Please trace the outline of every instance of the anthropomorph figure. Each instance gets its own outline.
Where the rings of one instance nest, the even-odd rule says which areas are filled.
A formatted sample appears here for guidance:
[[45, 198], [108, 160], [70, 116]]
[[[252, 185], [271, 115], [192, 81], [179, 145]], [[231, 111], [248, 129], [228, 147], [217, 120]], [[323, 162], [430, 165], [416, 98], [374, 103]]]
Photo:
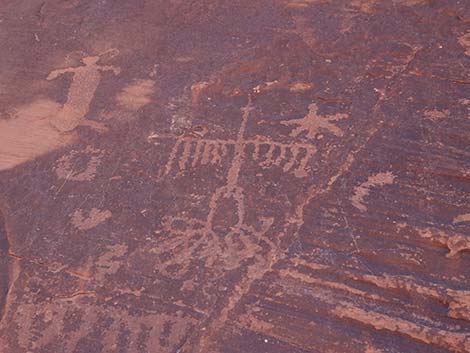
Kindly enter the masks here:
[[72, 82], [68, 92], [67, 100], [56, 116], [51, 122], [59, 131], [64, 132], [70, 131], [74, 129], [79, 125], [84, 124], [84, 118], [88, 111], [101, 77], [100, 71], [113, 71], [116, 76], [120, 72], [119, 68], [111, 66], [101, 66], [97, 64], [100, 56], [90, 56], [82, 59], [82, 61], [85, 65], [81, 66], [55, 70], [48, 75], [47, 80], [52, 80], [65, 73], [73, 72]]
[[95, 129], [103, 130], [102, 124], [85, 118], [101, 77], [100, 71], [112, 70], [117, 75], [120, 69], [110, 66], [101, 66], [97, 64], [100, 56], [90, 56], [82, 59], [84, 65], [76, 67], [54, 70], [48, 75], [47, 79], [52, 80], [65, 73], [73, 73], [72, 82], [69, 89], [66, 103], [62, 105], [48, 98], [40, 97], [25, 105], [16, 108], [10, 119], [0, 119], [0, 171], [9, 169], [38, 157], [48, 152], [72, 142], [75, 137], [74, 129], [80, 125], [87, 125]]

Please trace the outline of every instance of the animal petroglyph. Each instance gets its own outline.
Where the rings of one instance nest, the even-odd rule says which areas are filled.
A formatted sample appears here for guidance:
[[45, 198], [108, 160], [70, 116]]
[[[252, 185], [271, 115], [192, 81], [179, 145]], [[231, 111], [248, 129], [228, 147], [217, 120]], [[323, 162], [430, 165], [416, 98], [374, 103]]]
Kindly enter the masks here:
[[395, 178], [395, 176], [390, 172], [385, 172], [383, 173], [378, 173], [374, 175], [368, 177], [367, 181], [354, 188], [354, 194], [351, 199], [353, 206], [357, 208], [362, 211], [366, 211], [367, 207], [364, 205], [364, 201], [365, 197], [369, 194], [371, 188], [388, 184], [392, 184]]
[[[284, 172], [291, 172], [298, 178], [307, 176], [307, 163], [312, 158], [316, 151], [315, 146], [309, 144], [299, 143], [294, 144], [277, 142], [263, 137], [259, 137], [254, 139], [247, 139], [243, 141], [244, 149], [244, 155], [251, 156], [253, 160], [260, 162], [260, 167], [267, 168], [274, 166], [278, 166], [282, 168]], [[176, 169], [181, 171], [190, 169], [198, 166], [213, 165], [221, 165], [233, 156], [236, 142], [233, 140], [212, 140], [183, 136], [178, 138], [170, 154], [169, 159], [164, 169], [163, 175], [168, 175], [172, 170]], [[154, 135], [153, 138], [157, 137], [161, 139], [165, 137], [158, 135]], [[172, 135], [167, 138], [174, 138]]]
[[100, 58], [99, 56], [90, 56], [82, 59], [84, 66], [73, 67], [55, 70], [48, 75], [47, 80], [52, 80], [66, 73], [73, 73], [72, 82], [68, 92], [67, 101], [57, 115], [52, 119], [52, 123], [59, 131], [64, 132], [71, 131], [84, 122], [84, 118], [88, 111], [92, 100], [101, 78], [100, 71], [111, 71], [116, 75], [120, 73], [120, 69], [113, 66], [100, 66], [97, 63]]
[[337, 126], [333, 122], [346, 118], [349, 115], [340, 113], [333, 115], [322, 116], [318, 114], [318, 108], [316, 104], [313, 103], [309, 105], [309, 112], [304, 118], [285, 121], [283, 121], [280, 123], [287, 126], [294, 125], [299, 125], [291, 131], [290, 135], [295, 137], [298, 136], [305, 131], [308, 138], [312, 139], [322, 132], [326, 131], [331, 133], [338, 137], [343, 136], [343, 131]]

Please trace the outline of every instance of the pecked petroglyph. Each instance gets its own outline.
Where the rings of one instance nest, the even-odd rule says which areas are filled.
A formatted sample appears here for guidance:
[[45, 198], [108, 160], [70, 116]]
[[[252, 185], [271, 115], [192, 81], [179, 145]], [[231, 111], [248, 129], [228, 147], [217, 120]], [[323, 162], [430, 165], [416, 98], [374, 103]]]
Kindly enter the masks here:
[[88, 216], [85, 216], [83, 210], [79, 209], [74, 212], [71, 217], [71, 222], [73, 226], [79, 230], [86, 231], [94, 228], [108, 219], [112, 217], [112, 213], [108, 210], [100, 210], [96, 208], [93, 208], [89, 211]]
[[[230, 269], [238, 267], [243, 259], [256, 258], [258, 253], [264, 249], [257, 244], [264, 243], [273, 250], [276, 246], [264, 236], [269, 230], [274, 219], [259, 219], [259, 224], [255, 226], [247, 225], [245, 191], [239, 184], [239, 177], [245, 161], [248, 156], [259, 163], [261, 168], [280, 167], [285, 172], [291, 172], [298, 178], [307, 176], [308, 168], [307, 164], [316, 152], [315, 146], [307, 143], [283, 143], [274, 141], [266, 137], [246, 138], [247, 124], [253, 109], [250, 97], [248, 104], [241, 109], [241, 123], [236, 139], [223, 140], [192, 137], [154, 134], [148, 137], [148, 141], [170, 139], [175, 141], [167, 162], [162, 171], [161, 177], [167, 176], [175, 169], [181, 171], [193, 168], [228, 163], [225, 185], [218, 187], [210, 197], [208, 205], [209, 210], [206, 219], [188, 218], [184, 216], [170, 216], [166, 220], [164, 229], [174, 236], [163, 240], [162, 251], [176, 250], [184, 256], [178, 256], [179, 262], [182, 258], [189, 259], [183, 263], [167, 263], [168, 266], [180, 265], [179, 273], [184, 273], [188, 270], [191, 259], [195, 256], [205, 258], [208, 268], [214, 268], [215, 261], [223, 264], [223, 268]], [[224, 205], [231, 205], [234, 217], [230, 224], [221, 224], [218, 213]]]
[[291, 143], [283, 143], [264, 136], [257, 136], [253, 138], [245, 138], [244, 133], [246, 126], [246, 121], [242, 121], [237, 139], [211, 139], [188, 136], [182, 136], [154, 134], [148, 136], [148, 141], [169, 139], [176, 141], [160, 177], [168, 176], [172, 170], [184, 171], [198, 166], [215, 165], [221, 165], [226, 162], [230, 163], [230, 170], [226, 179], [230, 183], [230, 176], [241, 168], [246, 157], [251, 157], [254, 161], [258, 161], [261, 168], [269, 168], [275, 166], [281, 167], [284, 172], [293, 174], [299, 178], [306, 177], [308, 173], [308, 163], [316, 153], [316, 148], [313, 144], [297, 142]]
[[353, 206], [362, 211], [368, 210], [364, 203], [364, 200], [368, 195], [371, 189], [379, 186], [383, 186], [389, 184], [393, 184], [395, 177], [391, 172], [384, 172], [382, 173], [378, 173], [368, 177], [367, 181], [354, 188], [354, 193], [351, 199]]
[[[244, 188], [238, 182], [248, 157], [264, 169], [278, 167], [285, 173], [291, 173], [299, 179], [309, 175], [309, 163], [317, 151], [314, 143], [302, 142], [280, 142], [266, 136], [246, 137], [247, 123], [254, 112], [250, 95], [247, 105], [241, 109], [241, 124], [235, 139], [208, 139], [203, 137], [181, 136], [153, 134], [149, 136], [148, 140], [158, 144], [163, 140], [173, 140], [174, 144], [167, 162], [162, 171], [160, 177], [168, 177], [174, 170], [181, 171], [201, 166], [223, 162], [228, 164], [225, 185], [216, 188], [210, 197], [208, 205], [208, 213], [205, 219], [188, 218], [185, 214], [167, 217], [164, 229], [171, 236], [163, 240], [161, 259], [169, 258], [163, 254], [168, 252], [181, 254], [177, 259], [173, 257], [160, 265], [169, 271], [167, 275], [182, 276], [189, 271], [191, 260], [196, 256], [203, 259], [207, 270], [214, 271], [221, 267], [227, 270], [239, 268], [242, 262], [251, 259], [255, 262], [246, 269], [250, 273], [236, 285], [236, 289], [228, 299], [228, 303], [211, 324], [216, 332], [220, 329], [220, 323], [224, 321], [241, 298], [249, 289], [254, 281], [263, 277], [275, 262], [284, 256], [278, 249], [279, 233], [272, 240], [266, 236], [275, 219], [260, 217], [256, 226], [248, 225], [247, 220], [248, 211], [246, 204]], [[343, 136], [342, 130], [331, 122], [347, 117], [343, 114], [324, 117], [316, 115], [316, 105], [311, 104], [306, 128], [314, 137], [317, 132], [331, 132], [335, 136]], [[208, 351], [210, 345], [208, 337], [202, 337], [198, 342], [196, 352]], [[229, 204], [233, 218], [229, 223], [221, 218], [219, 211]], [[303, 124], [302, 119], [297, 119], [294, 124]], [[290, 135], [297, 137], [300, 133], [295, 132]], [[188, 259], [181, 263], [181, 258]]]
[[73, 67], [55, 70], [48, 75], [47, 80], [52, 80], [66, 73], [73, 73], [72, 82], [68, 91], [67, 100], [63, 106], [48, 99], [39, 99], [25, 106], [19, 108], [12, 115], [12, 119], [0, 120], [0, 171], [12, 168], [42, 155], [53, 150], [71, 143], [75, 138], [73, 131], [78, 125], [87, 125], [99, 131], [105, 130], [104, 126], [96, 122], [84, 119], [92, 101], [101, 78], [100, 71], [111, 71], [117, 74], [121, 71], [113, 66], [101, 66], [97, 64], [100, 56], [90, 56], [82, 59], [84, 66]]
[[329, 2], [331, 0], [285, 0], [287, 4], [286, 5], [287, 7], [298, 8], [304, 8], [317, 4], [321, 4]]
[[[102, 57], [95, 65], [121, 66], [123, 76], [100, 70], [101, 80], [80, 124], [70, 131], [45, 119], [55, 134], [72, 140], [24, 167], [0, 174], [0, 209], [6, 215], [12, 247], [3, 260], [12, 273], [6, 280], [10, 296], [0, 328], [1, 353], [94, 352], [124, 353], [145, 352], [172, 353], [271, 352], [382, 353], [467, 351], [461, 347], [469, 333], [468, 264], [466, 184], [470, 175], [465, 144], [470, 104], [465, 103], [465, 49], [457, 42], [470, 18], [462, 1], [425, 1], [411, 9], [403, 5], [417, 0], [366, 1], [296, 0], [245, 3], [173, 0], [166, 2], [72, 2], [31, 3], [16, 10], [13, 2], [0, 19], [7, 32], [3, 66], [7, 75], [0, 100], [16, 107], [42, 97], [27, 98], [40, 91], [58, 112], [65, 107], [70, 84], [76, 79], [74, 71], [46, 81], [49, 70], [85, 66], [74, 53], [67, 59], [61, 59], [71, 48], [83, 48], [93, 54], [110, 47], [119, 47], [123, 55], [116, 61]], [[367, 178], [390, 170], [395, 176], [393, 184], [370, 186]], [[302, 120], [315, 102], [319, 118], [312, 130]], [[110, 129], [105, 135], [79, 125], [97, 121]], [[448, 118], [432, 121], [432, 109], [449, 110]], [[91, 229], [93, 217], [107, 211], [113, 215]], [[250, 110], [242, 137], [236, 136], [246, 110]], [[356, 191], [364, 212], [351, 201]], [[24, 28], [18, 39], [7, 31]], [[327, 119], [337, 113], [349, 115], [341, 119]], [[409, 229], [398, 229], [397, 222], [407, 222]], [[248, 95], [252, 95], [252, 110], [246, 105]], [[414, 48], [424, 48], [413, 60]], [[44, 80], [33, 81], [42, 71]]]
[[151, 135], [148, 140], [160, 139], [158, 140], [167, 138], [176, 140], [163, 171], [163, 176], [167, 175], [174, 169], [182, 171], [199, 166], [205, 166], [210, 164], [215, 165], [220, 165], [226, 161], [230, 153], [233, 153], [233, 147], [235, 142], [232, 140], [224, 140], [216, 139], [212, 140], [186, 136], [167, 136], [156, 134]]
[[47, 80], [53, 80], [62, 75], [68, 73], [73, 73], [72, 80], [68, 93], [67, 100], [56, 116], [52, 119], [52, 123], [60, 132], [67, 132], [72, 130], [84, 122], [85, 116], [88, 112], [90, 106], [101, 78], [101, 71], [111, 71], [116, 75], [120, 73], [120, 69], [113, 66], [102, 66], [97, 64], [100, 58], [99, 56], [91, 56], [81, 59], [85, 66], [72, 67], [54, 70], [48, 75]]
[[[164, 229], [170, 233], [172, 237], [164, 238], [154, 251], [161, 256], [158, 257], [164, 259], [158, 266], [163, 273], [181, 278], [187, 273], [194, 258], [204, 259], [206, 266], [216, 275], [221, 275], [225, 271], [236, 269], [240, 266], [241, 261], [254, 257], [263, 250], [261, 244], [265, 241], [264, 236], [272, 224], [272, 219], [262, 219], [259, 229], [243, 224], [231, 230], [222, 237], [213, 230], [208, 227], [212, 226], [203, 221], [181, 217], [168, 217], [165, 221]], [[168, 252], [172, 253], [177, 252], [179, 257], [168, 257], [163, 255]], [[171, 267], [179, 266], [177, 272], [169, 272]]]
[[292, 84], [291, 84], [289, 88], [290, 91], [293, 92], [303, 92], [311, 90], [313, 88], [313, 84], [306, 82], [296, 82]]
[[[252, 159], [256, 161], [260, 161], [260, 166], [266, 169], [275, 166], [281, 167], [284, 173], [292, 172], [298, 178], [304, 177], [308, 175], [308, 163], [312, 158], [316, 152], [315, 146], [311, 144], [301, 143], [280, 143], [264, 137], [258, 137], [255, 139], [250, 139], [246, 141], [247, 147], [252, 147]], [[266, 151], [261, 151], [266, 146]]]
[[[58, 159], [54, 169], [57, 176], [62, 179], [73, 181], [90, 181], [94, 178], [102, 159], [104, 155], [103, 151], [94, 148], [88, 145], [84, 151], [78, 151], [74, 150]], [[81, 159], [87, 160], [85, 168], [80, 168], [75, 164]]]
[[[73, 352], [80, 348], [80, 343], [84, 338], [93, 334], [94, 328], [102, 323], [105, 318], [109, 325], [100, 335], [100, 341], [108, 348], [113, 350], [122, 344], [121, 335], [123, 329], [129, 332], [128, 352], [137, 352], [143, 348], [147, 351], [156, 350], [163, 353], [173, 353], [187, 333], [196, 323], [196, 319], [181, 310], [170, 309], [165, 313], [144, 312], [137, 314], [126, 308], [124, 304], [116, 306], [108, 303], [105, 307], [102, 303], [98, 304], [92, 294], [87, 297], [84, 292], [82, 296], [78, 296], [67, 299], [58, 298], [45, 302], [40, 305], [28, 302], [21, 303], [15, 313], [9, 313], [12, 322], [23, 327], [13, 340], [8, 340], [4, 337], [0, 337], [0, 344], [9, 351], [13, 351], [13, 343], [23, 352], [36, 351], [47, 345], [59, 340], [65, 352]], [[34, 327], [34, 323], [40, 323], [43, 328], [40, 332]], [[4, 328], [0, 326], [0, 331]], [[70, 330], [70, 326], [75, 328]]]
[[280, 123], [287, 126], [298, 125], [291, 131], [290, 135], [295, 137], [300, 135], [301, 133], [306, 132], [306, 136], [311, 139], [313, 139], [323, 132], [328, 132], [338, 137], [342, 137], [344, 133], [342, 129], [341, 129], [332, 122], [334, 122], [348, 117], [348, 115], [340, 113], [332, 115], [321, 116], [318, 112], [318, 108], [316, 104], [313, 103], [309, 105], [309, 113], [303, 118], [284, 121]]

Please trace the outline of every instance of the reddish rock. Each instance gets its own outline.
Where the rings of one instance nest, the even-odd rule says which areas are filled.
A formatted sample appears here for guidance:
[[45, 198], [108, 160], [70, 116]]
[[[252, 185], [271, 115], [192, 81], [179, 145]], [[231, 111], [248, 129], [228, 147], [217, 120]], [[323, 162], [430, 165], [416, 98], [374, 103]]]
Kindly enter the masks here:
[[4, 1], [0, 7], [0, 37], [2, 45], [0, 91], [0, 353], [141, 353], [272, 352], [445, 353], [470, 351], [470, 48], [470, 4], [466, 1], [397, 0], [385, 1], [362, 0], [146, 1], [21, 1]]

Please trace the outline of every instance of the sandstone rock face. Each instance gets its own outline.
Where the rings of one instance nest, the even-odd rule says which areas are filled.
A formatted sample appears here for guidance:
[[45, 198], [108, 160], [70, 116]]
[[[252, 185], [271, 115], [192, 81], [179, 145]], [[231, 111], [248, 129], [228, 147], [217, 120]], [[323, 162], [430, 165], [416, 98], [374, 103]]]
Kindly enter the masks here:
[[3, 0], [0, 5], [1, 72], [0, 79], [0, 352], [5, 353], [261, 353], [316, 352], [335, 353], [470, 352], [470, 7], [468, 1], [262, 0], [201, 1], [163, 0], [67, 1]]

